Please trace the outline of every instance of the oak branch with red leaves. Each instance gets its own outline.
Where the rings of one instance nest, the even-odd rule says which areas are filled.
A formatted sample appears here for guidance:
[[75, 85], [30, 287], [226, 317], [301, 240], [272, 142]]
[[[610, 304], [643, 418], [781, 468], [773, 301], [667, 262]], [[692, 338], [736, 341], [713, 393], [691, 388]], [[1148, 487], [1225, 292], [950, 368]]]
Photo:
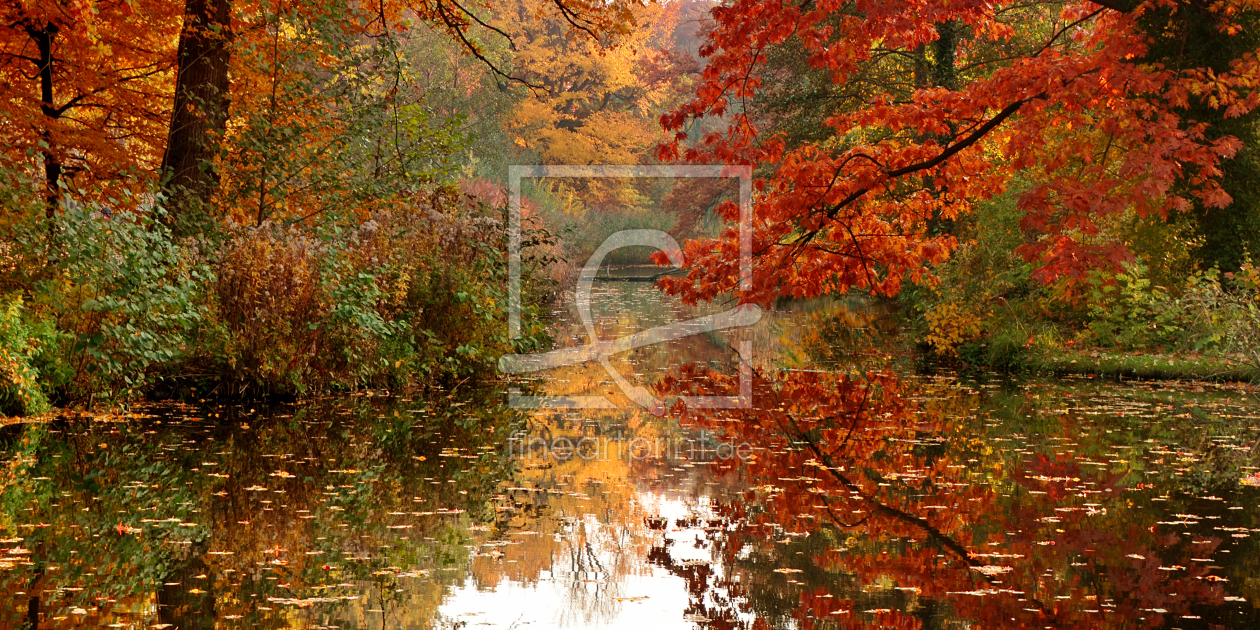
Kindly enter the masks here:
[[[754, 292], [742, 294], [742, 301], [765, 303], [778, 297], [808, 297], [857, 289], [890, 296], [907, 281], [930, 281], [932, 266], [946, 260], [958, 241], [943, 224], [972, 212], [978, 203], [1009, 191], [1018, 192], [1027, 242], [1018, 252], [1036, 267], [1034, 277], [1045, 282], [1077, 279], [1094, 269], [1116, 268], [1133, 259], [1124, 244], [1108, 237], [1103, 226], [1124, 213], [1164, 217], [1198, 204], [1211, 210], [1232, 203], [1220, 184], [1221, 164], [1240, 150], [1240, 139], [1210, 132], [1210, 122], [1189, 113], [1209, 110], [1220, 119], [1247, 115], [1259, 104], [1260, 62], [1249, 52], [1229, 61], [1227, 70], [1187, 66], [1151, 52], [1151, 29], [1192, 19], [1209, 22], [1210, 41], [1191, 41], [1188, 46], [1205, 46], [1237, 36], [1240, 16], [1253, 16], [1260, 4], [1251, 0], [1228, 2], [993, 2], [977, 0], [840, 1], [740, 0], [713, 9], [713, 25], [702, 53], [708, 61], [695, 97], [660, 118], [675, 140], [657, 148], [662, 161], [754, 164]], [[804, 140], [788, 138], [756, 104], [784, 78], [766, 69], [770, 53], [789, 47], [802, 52], [809, 70], [848, 90], [849, 106], [820, 114], [822, 132]], [[689, 276], [662, 281], [664, 289], [692, 302], [736, 290], [739, 231], [732, 226], [720, 239], [688, 242]], [[720, 119], [725, 129], [692, 139], [687, 132], [699, 119]], [[733, 222], [739, 210], [730, 202], [718, 212]]]

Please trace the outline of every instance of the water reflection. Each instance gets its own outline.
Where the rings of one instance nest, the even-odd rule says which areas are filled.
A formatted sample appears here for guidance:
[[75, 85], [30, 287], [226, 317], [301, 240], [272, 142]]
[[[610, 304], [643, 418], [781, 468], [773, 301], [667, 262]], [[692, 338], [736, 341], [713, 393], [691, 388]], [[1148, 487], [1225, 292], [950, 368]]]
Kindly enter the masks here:
[[171, 625], [186, 628], [237, 627], [423, 627], [436, 613], [446, 585], [460, 583], [467, 570], [469, 548], [480, 532], [469, 529], [470, 518], [481, 518], [511, 468], [496, 445], [510, 428], [510, 418], [487, 413], [496, 407], [479, 404], [435, 408], [407, 401], [387, 405], [362, 399], [331, 405], [257, 413], [242, 408], [164, 407], [157, 413], [7, 427], [2, 517], [5, 540], [0, 588], [5, 600], [18, 604], [0, 611], [5, 628], [25, 624], [52, 627]]
[[[1124, 422], [1120, 405], [1073, 405], [1074, 390], [1037, 387], [1033, 433], [993, 419], [996, 414], [1025, 411], [987, 405], [986, 396], [948, 381], [905, 387], [889, 374], [842, 375], [798, 372], [756, 383], [756, 410], [720, 414], [683, 411], [686, 421], [766, 446], [751, 463], [715, 462], [714, 467], [751, 485], [747, 492], [719, 509], [731, 526], [723, 539], [723, 556], [731, 577], [717, 580], [683, 568], [693, 592], [691, 612], [712, 620], [711, 627], [1162, 627], [1254, 627], [1258, 617], [1252, 604], [1256, 489], [1237, 486], [1228, 469], [1246, 464], [1256, 427], [1244, 425], [1250, 435], [1213, 436], [1206, 451], [1186, 447], [1198, 429], [1165, 422]], [[671, 392], [723, 385], [721, 376], [689, 369], [665, 384]], [[732, 605], [716, 608], [700, 602], [714, 589]], [[1208, 459], [1219, 470], [1215, 480], [1201, 477]], [[1120, 397], [1130, 410], [1159, 408]], [[1149, 454], [1177, 454], [1176, 464]], [[1175, 451], [1166, 446], [1172, 437], [1181, 446]], [[751, 611], [757, 622], [741, 621]]]
[[[616, 357], [619, 372], [662, 395], [730, 393], [735, 387], [738, 341], [754, 341], [754, 408], [703, 413], [681, 407], [658, 419], [621, 396], [600, 364], [561, 367], [522, 385], [548, 395], [608, 394], [623, 409], [513, 411], [502, 392], [438, 393], [426, 401], [366, 398], [257, 410], [214, 405], [157, 406], [122, 416], [0, 428], [0, 628], [37, 627], [324, 628], [891, 628], [1260, 627], [1257, 463], [1260, 405], [1244, 390], [1081, 380], [1011, 382], [912, 375], [898, 365], [884, 317], [857, 303], [835, 301], [773, 310], [753, 329], [698, 336]], [[701, 314], [662, 297], [644, 283], [599, 282], [594, 322], [602, 339]], [[562, 312], [556, 336], [562, 346], [586, 343], [585, 332]]]

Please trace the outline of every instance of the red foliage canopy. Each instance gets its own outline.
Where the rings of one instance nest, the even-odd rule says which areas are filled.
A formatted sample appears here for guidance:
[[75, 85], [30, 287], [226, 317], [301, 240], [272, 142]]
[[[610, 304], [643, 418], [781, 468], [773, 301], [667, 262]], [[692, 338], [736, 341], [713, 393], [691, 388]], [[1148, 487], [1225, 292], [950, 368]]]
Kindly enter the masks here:
[[[660, 119], [676, 140], [657, 149], [661, 160], [754, 164], [763, 175], [755, 184], [755, 292], [742, 299], [764, 303], [778, 296], [806, 297], [853, 288], [894, 295], [905, 280], [920, 281], [957, 246], [953, 236], [929, 231], [931, 221], [952, 219], [973, 211], [974, 204], [1005, 192], [1017, 175], [1031, 183], [1019, 198], [1024, 229], [1038, 237], [1020, 250], [1042, 281], [1079, 277], [1090, 269], [1118, 265], [1132, 258], [1123, 244], [1109, 240], [1102, 229], [1108, 219], [1124, 212], [1161, 216], [1190, 207], [1189, 194], [1211, 209], [1232, 201], [1216, 181], [1220, 163], [1241, 147], [1236, 137], [1210, 137], [1207, 123], [1188, 116], [1189, 107], [1206, 108], [1231, 118], [1256, 108], [1260, 63], [1252, 52], [1231, 61], [1228, 72], [1170, 66], [1147, 55], [1150, 42], [1139, 20], [1194, 9], [1209, 18], [1219, 39], [1235, 36], [1239, 13], [1258, 9], [1254, 0], [1210, 4], [1161, 0], [1142, 2], [996, 2], [977, 0], [876, 0], [797, 2], [789, 0], [739, 0], [712, 10], [714, 24], [703, 51], [708, 63], [694, 98]], [[864, 107], [826, 113], [823, 124], [835, 130], [829, 139], [789, 144], [782, 135], [765, 134], [766, 121], [748, 104], [765, 91], [759, 70], [773, 47], [803, 47], [810, 66], [840, 85], [883, 71], [936, 43], [945, 23], [968, 32], [955, 51], [960, 76], [953, 88], [896, 80], [866, 86]], [[734, 227], [721, 239], [687, 244], [691, 275], [663, 283], [667, 290], [693, 302], [735, 289], [738, 238]], [[723, 119], [726, 130], [690, 140], [684, 128], [700, 118]], [[724, 216], [733, 221], [738, 210], [727, 203]]]

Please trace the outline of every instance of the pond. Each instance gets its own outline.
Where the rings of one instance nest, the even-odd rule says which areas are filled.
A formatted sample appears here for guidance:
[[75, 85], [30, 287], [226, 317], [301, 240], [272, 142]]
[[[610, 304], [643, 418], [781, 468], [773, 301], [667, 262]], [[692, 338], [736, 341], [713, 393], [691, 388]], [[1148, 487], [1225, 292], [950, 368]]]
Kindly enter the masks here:
[[[1021, 379], [926, 371], [896, 346], [895, 318], [870, 305], [836, 299], [768, 309], [755, 326], [703, 333], [630, 350], [609, 361], [570, 365], [516, 377], [502, 389], [455, 388], [409, 399], [369, 395], [270, 407], [203, 402], [139, 406], [125, 413], [0, 427], [0, 628], [299, 628], [1253, 628], [1260, 627], [1260, 402], [1248, 387], [1077, 379]], [[601, 340], [727, 309], [726, 305], [692, 309], [660, 295], [647, 282], [597, 280], [591, 322]], [[702, 410], [672, 404], [660, 417], [633, 402], [612, 372], [668, 403], [681, 394], [747, 401], [744, 407]], [[557, 347], [591, 342], [571, 305], [555, 311]], [[604, 409], [565, 408], [576, 396], [599, 397]]]

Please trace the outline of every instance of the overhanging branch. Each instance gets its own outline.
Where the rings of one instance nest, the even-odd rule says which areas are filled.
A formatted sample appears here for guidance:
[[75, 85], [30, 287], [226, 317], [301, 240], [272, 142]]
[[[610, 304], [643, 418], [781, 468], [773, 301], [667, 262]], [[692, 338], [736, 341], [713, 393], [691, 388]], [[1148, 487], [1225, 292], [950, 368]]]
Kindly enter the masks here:
[[[974, 144], [1000, 125], [1008, 118], [1018, 112], [1023, 105], [1046, 95], [1042, 93], [1013, 102], [1004, 108], [990, 120], [960, 141], [949, 146], [938, 155], [930, 159], [886, 172], [889, 177], [893, 178], [924, 170], [930, 169], [942, 163], [958, 153]], [[834, 218], [840, 210], [852, 204], [870, 191], [872, 187], [863, 187], [853, 192], [847, 197], [828, 209], [827, 214], [829, 218]]]
[[1133, 11], [1140, 3], [1140, 1], [1126, 0], [1090, 0], [1095, 4], [1123, 13], [1127, 13]]

